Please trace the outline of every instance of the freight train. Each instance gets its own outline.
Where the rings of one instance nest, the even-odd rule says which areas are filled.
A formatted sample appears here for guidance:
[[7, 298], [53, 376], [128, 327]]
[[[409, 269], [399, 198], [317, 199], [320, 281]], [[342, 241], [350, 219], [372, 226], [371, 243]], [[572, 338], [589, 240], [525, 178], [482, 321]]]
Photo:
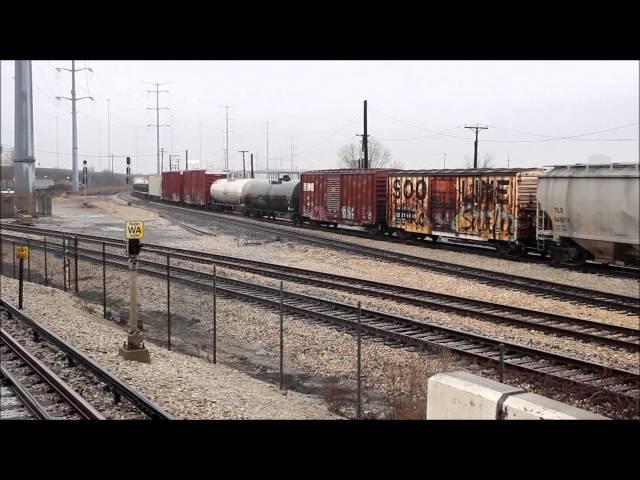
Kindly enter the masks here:
[[[283, 177], [276, 181], [261, 179], [228, 179], [223, 172], [190, 171], [186, 172], [166, 172], [162, 175], [161, 200], [221, 211], [232, 211], [271, 218], [287, 217], [297, 223], [337, 227], [341, 225], [363, 228], [373, 235], [391, 235], [406, 239], [454, 240], [490, 245], [500, 252], [522, 254], [535, 251], [550, 257], [553, 262], [581, 264], [586, 260], [629, 265], [640, 265], [640, 248], [638, 234], [640, 228], [639, 197], [640, 173], [638, 164], [610, 164], [606, 165], [568, 165], [545, 168], [397, 170], [393, 169], [340, 169], [303, 172], [299, 181]], [[153, 179], [149, 177], [148, 197], [154, 198]]]

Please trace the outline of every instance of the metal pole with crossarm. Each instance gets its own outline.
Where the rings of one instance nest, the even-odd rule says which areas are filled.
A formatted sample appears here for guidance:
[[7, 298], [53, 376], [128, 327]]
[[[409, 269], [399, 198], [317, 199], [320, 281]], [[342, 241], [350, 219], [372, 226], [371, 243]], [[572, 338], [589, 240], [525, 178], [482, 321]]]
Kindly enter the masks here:
[[93, 72], [94, 71], [90, 68], [75, 69], [75, 60], [72, 60], [72, 69], [60, 68], [55, 69], [59, 71], [63, 70], [71, 72], [72, 78], [72, 82], [71, 97], [56, 97], [58, 100], [63, 99], [70, 100], [72, 104], [72, 188], [74, 192], [79, 192], [78, 167], [78, 152], [77, 129], [77, 115], [76, 102], [85, 99], [95, 100], [91, 96], [85, 97], [76, 97], [76, 90], [75, 73], [79, 71], [86, 70]]

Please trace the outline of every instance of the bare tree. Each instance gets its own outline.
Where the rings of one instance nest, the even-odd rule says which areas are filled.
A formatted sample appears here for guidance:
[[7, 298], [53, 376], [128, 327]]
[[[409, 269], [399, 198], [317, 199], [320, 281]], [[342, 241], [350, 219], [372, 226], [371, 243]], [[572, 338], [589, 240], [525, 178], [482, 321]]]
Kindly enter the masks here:
[[472, 168], [472, 162], [469, 154], [465, 154], [464, 156], [465, 164], [465, 168], [468, 169]]
[[[377, 139], [372, 138], [368, 143], [369, 168], [383, 168], [390, 164], [392, 159], [390, 150]], [[338, 153], [340, 166], [347, 168], [359, 168], [363, 156], [362, 147], [360, 143], [353, 143], [342, 146]], [[403, 168], [394, 165], [402, 165], [398, 161], [391, 165], [392, 168]]]
[[0, 148], [1, 151], [0, 156], [0, 165], [13, 165], [14, 160], [15, 156], [15, 150], [11, 147], [7, 147], [9, 148]]
[[489, 153], [485, 153], [482, 165], [483, 168], [491, 168], [493, 165], [495, 158], [493, 154]]

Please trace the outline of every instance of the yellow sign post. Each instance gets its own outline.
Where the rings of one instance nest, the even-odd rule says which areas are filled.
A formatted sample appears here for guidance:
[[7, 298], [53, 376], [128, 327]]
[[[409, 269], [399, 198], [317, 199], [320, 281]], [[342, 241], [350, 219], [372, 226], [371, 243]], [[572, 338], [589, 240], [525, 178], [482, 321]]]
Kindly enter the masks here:
[[129, 293], [129, 320], [127, 341], [119, 349], [119, 355], [128, 360], [150, 363], [150, 354], [148, 350], [145, 346], [143, 336], [138, 327], [137, 283], [137, 257], [140, 252], [141, 245], [140, 241], [144, 236], [144, 223], [141, 221], [128, 221], [125, 225], [125, 234], [127, 241], [127, 253], [129, 258], [128, 265]]
[[23, 260], [29, 257], [29, 247], [23, 246], [17, 246], [15, 252], [16, 250], [16, 258]]
[[127, 221], [125, 227], [126, 239], [142, 239], [144, 236], [144, 221]]

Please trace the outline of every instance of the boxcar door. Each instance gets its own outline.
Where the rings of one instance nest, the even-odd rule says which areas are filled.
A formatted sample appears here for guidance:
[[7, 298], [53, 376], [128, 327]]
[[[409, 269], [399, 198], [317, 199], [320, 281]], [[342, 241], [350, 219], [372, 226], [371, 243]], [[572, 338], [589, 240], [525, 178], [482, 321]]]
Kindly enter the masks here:
[[334, 219], [338, 218], [340, 211], [341, 185], [341, 176], [327, 176], [327, 185], [326, 208], [328, 217]]
[[456, 183], [454, 177], [432, 177], [430, 181], [430, 216], [432, 224], [432, 229], [438, 231], [453, 231], [452, 225], [455, 219], [456, 201]]

